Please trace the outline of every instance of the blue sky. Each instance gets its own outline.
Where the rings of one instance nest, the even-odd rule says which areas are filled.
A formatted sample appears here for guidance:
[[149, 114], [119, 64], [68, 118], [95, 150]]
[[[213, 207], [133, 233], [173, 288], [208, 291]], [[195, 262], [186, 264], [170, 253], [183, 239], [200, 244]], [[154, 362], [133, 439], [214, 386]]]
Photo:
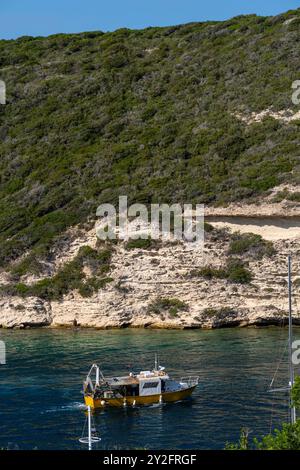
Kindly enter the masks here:
[[96, 30], [111, 31], [121, 27], [136, 28], [143, 28], [149, 26], [158, 26], [179, 24], [193, 21], [216, 20], [226, 19], [241, 14], [255, 13], [261, 15], [275, 15], [281, 12], [300, 7], [300, 0], [187, 0], [0, 0], [0, 38], [15, 38], [23, 35], [42, 36], [62, 32], [75, 32]]

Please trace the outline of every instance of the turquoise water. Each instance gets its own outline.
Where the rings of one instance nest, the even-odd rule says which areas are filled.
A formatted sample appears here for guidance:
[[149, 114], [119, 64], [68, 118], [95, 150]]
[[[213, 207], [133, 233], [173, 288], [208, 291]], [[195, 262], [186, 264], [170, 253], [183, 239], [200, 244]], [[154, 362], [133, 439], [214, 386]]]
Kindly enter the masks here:
[[[0, 367], [0, 447], [28, 449], [73, 449], [86, 448], [78, 442], [85, 420], [85, 413], [82, 403], [82, 382], [91, 364], [97, 361], [107, 375], [152, 367], [155, 352], [159, 351], [161, 364], [167, 366], [168, 372], [179, 377], [188, 373], [200, 376], [200, 383], [192, 399], [181, 403], [160, 405], [140, 408], [105, 409], [95, 415], [95, 423], [102, 440], [98, 448], [111, 449], [147, 448], [152, 449], [222, 449], [227, 441], [237, 440], [241, 426], [247, 426], [252, 432], [251, 436], [258, 436], [269, 431], [271, 427], [288, 418], [287, 396], [267, 393], [269, 384], [286, 345], [287, 330], [278, 328], [260, 329], [229, 329], [209, 331], [194, 330], [186, 331], [117, 330], [109, 331], [83, 330], [50, 330], [44, 329], [15, 331], [1, 330], [0, 338], [6, 342], [7, 354], [7, 364]], [[279, 369], [275, 386], [285, 384], [287, 380], [287, 366], [284, 362]], [[300, 340], [299, 328], [294, 335]]]

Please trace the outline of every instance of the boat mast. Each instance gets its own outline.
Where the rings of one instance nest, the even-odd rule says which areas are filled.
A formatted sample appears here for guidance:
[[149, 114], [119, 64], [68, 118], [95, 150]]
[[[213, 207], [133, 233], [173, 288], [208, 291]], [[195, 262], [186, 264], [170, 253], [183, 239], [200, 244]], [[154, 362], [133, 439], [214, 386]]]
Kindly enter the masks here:
[[296, 409], [292, 405], [292, 396], [291, 392], [294, 384], [294, 371], [292, 359], [292, 353], [293, 335], [292, 312], [292, 291], [291, 268], [291, 257], [289, 254], [288, 259], [288, 281], [289, 303], [289, 348], [288, 346], [289, 354], [289, 372], [290, 378], [289, 382], [290, 396], [290, 403], [291, 417], [290, 415], [291, 424], [294, 424], [296, 421]]
[[[93, 443], [97, 443], [101, 441], [101, 438], [96, 435], [93, 435], [92, 433], [92, 424], [91, 407], [89, 406], [87, 407], [88, 415], [87, 419], [88, 427], [88, 433], [87, 437], [82, 436], [79, 440], [80, 443], [84, 444], [88, 444], [88, 450], [92, 450], [92, 445]], [[83, 432], [84, 432], [86, 424], [84, 427]], [[96, 430], [94, 429], [93, 429], [94, 432]]]
[[88, 450], [92, 450], [92, 442], [91, 425], [91, 409], [89, 405], [88, 408]]

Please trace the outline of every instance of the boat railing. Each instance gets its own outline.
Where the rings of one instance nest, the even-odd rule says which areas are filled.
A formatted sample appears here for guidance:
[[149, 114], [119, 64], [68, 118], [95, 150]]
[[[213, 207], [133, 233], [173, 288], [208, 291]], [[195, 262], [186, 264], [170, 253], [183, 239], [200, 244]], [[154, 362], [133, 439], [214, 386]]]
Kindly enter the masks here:
[[199, 381], [199, 376], [185, 376], [180, 379], [180, 382], [183, 384], [187, 384], [188, 387], [190, 387], [198, 385]]

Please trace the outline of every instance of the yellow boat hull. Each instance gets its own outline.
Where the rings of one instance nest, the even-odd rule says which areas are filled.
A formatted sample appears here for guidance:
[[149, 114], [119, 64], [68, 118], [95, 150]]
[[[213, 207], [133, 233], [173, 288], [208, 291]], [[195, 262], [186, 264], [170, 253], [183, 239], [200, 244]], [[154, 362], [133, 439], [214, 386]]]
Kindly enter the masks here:
[[121, 407], [125, 406], [144, 405], [148, 405], [163, 402], [174, 402], [182, 400], [190, 397], [194, 390], [196, 386], [193, 386], [184, 390], [172, 392], [168, 392], [160, 394], [155, 395], [143, 396], [127, 396], [123, 398], [98, 398], [96, 399], [89, 395], [85, 395], [85, 404], [93, 409], [103, 408], [106, 406]]

